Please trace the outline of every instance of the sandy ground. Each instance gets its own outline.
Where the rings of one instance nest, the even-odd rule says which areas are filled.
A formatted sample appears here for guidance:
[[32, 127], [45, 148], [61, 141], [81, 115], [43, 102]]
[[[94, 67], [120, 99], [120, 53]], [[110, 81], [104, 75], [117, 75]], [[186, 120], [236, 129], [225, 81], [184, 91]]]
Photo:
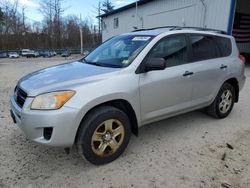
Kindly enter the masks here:
[[[140, 134], [138, 138], [132, 137], [130, 144], [124, 154], [117, 160], [107, 165], [101, 166], [95, 166], [82, 159], [78, 154], [74, 148], [70, 154], [66, 154], [62, 148], [51, 148], [30, 142], [12, 121], [9, 114], [9, 98], [12, 94], [16, 83], [23, 75], [41, 68], [65, 62], [62, 58], [45, 59], [39, 58], [37, 59], [26, 59], [12, 60], [0, 59], [0, 187], [82, 187], [86, 188], [91, 187], [105, 187], [119, 188], [134, 187], [159, 188], [157, 187], [178, 188], [196, 187], [199, 188], [218, 188], [227, 183], [233, 187], [242, 188], [250, 188], [250, 102], [249, 98], [250, 90], [250, 67], [246, 68], [247, 82], [240, 96], [240, 102], [236, 104], [234, 109], [229, 117], [223, 120], [216, 120], [198, 111], [182, 115], [146, 126], [140, 129]], [[232, 145], [233, 149], [227, 148], [227, 143]]]

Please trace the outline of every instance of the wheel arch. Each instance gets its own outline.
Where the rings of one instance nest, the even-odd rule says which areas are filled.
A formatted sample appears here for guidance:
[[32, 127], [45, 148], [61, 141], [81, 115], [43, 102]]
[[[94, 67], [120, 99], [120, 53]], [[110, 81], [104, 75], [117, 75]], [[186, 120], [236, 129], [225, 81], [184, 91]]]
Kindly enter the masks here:
[[235, 99], [236, 104], [239, 100], [239, 84], [237, 79], [233, 77], [233, 78], [228, 79], [223, 83], [228, 83], [232, 85], [234, 87], [235, 91], [235, 96], [236, 94]]
[[82, 119], [77, 129], [77, 131], [75, 137], [75, 143], [76, 141], [77, 135], [80, 128], [81, 123], [88, 115], [89, 114], [95, 109], [101, 106], [111, 106], [121, 110], [125, 113], [126, 113], [130, 121], [131, 125], [131, 130], [134, 135], [138, 136], [138, 120], [135, 111], [132, 106], [127, 100], [123, 99], [116, 99], [108, 101], [107, 101], [94, 106], [89, 109], [82, 118]]

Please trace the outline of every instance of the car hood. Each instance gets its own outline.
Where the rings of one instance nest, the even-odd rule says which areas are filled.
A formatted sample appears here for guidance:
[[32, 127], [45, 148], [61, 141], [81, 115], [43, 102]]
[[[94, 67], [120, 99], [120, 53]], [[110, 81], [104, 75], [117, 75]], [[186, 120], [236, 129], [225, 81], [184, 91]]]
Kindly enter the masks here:
[[119, 71], [121, 69], [114, 68], [102, 67], [88, 64], [76, 61], [76, 62], [67, 63], [43, 69], [32, 73], [27, 75], [19, 80], [18, 84], [23, 90], [27, 92], [28, 96], [35, 96], [42, 93], [61, 90], [71, 89], [78, 86], [82, 84], [99, 81], [108, 77], [111, 73]]

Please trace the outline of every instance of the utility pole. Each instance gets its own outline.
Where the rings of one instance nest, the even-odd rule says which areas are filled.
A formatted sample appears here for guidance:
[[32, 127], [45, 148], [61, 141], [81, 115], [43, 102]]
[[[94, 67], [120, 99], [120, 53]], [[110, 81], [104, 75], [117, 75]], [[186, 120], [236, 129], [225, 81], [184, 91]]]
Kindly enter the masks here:
[[26, 48], [27, 43], [26, 40], [26, 32], [25, 17], [25, 8], [26, 7], [22, 6], [22, 21], [23, 29], [22, 34], [23, 40], [23, 44]]
[[83, 39], [82, 32], [83, 34], [82, 27], [82, 22], [81, 13], [80, 16], [80, 37], [81, 51], [81, 56], [83, 53]]
[[100, 37], [101, 33], [101, 17], [100, 19], [101, 11], [101, 3], [99, 0], [98, 7], [98, 34]]

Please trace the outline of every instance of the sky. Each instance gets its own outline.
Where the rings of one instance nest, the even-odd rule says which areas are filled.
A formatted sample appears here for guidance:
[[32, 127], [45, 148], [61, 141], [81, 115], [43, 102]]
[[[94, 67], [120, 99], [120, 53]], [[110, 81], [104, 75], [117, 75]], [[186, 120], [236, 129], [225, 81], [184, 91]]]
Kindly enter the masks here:
[[[66, 8], [65, 13], [64, 11], [64, 16], [71, 15], [73, 14], [79, 16], [81, 15], [83, 19], [86, 17], [93, 19], [95, 19], [95, 17], [97, 13], [96, 9], [94, 8], [98, 6], [98, 4], [99, 0], [64, 0], [63, 7]], [[42, 16], [40, 12], [39, 11], [40, 3], [44, 0], [19, 0], [19, 2], [20, 6], [24, 6], [25, 8], [25, 12], [26, 20], [30, 22], [33, 22], [38, 21], [38, 22], [42, 21]], [[126, 5], [136, 1], [137, 0], [111, 0], [111, 1], [115, 7], [116, 8], [118, 8]]]

